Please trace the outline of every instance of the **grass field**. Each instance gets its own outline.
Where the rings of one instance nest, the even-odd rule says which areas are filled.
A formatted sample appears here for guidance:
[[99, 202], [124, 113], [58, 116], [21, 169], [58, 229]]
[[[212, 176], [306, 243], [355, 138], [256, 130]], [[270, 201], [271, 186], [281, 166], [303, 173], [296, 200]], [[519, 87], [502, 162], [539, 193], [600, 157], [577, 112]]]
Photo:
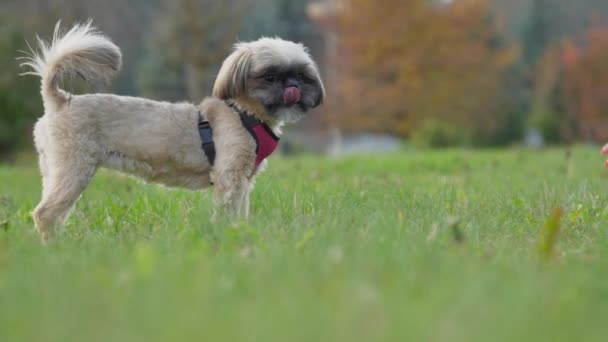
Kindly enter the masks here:
[[[419, 152], [335, 159], [308, 157], [272, 159], [269, 170], [260, 177], [252, 199], [253, 218], [247, 223], [210, 225], [211, 194], [201, 194], [144, 184], [110, 172], [100, 172], [80, 200], [63, 233], [48, 247], [41, 246], [29, 215], [41, 195], [37, 168], [0, 166], [0, 341], [495, 341], [606, 341], [608, 333], [608, 176], [597, 148], [577, 147], [570, 150], [527, 151], [507, 150]], [[554, 208], [563, 208], [557, 239], [541, 238], [540, 231], [550, 219]], [[556, 244], [541, 251], [540, 243]]]

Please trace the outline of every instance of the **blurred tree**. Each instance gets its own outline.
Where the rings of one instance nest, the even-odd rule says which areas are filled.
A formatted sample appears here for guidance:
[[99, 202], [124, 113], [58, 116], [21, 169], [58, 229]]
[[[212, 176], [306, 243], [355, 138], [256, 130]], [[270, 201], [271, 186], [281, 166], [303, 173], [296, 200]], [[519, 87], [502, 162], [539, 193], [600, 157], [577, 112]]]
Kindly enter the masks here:
[[530, 64], [534, 63], [544, 54], [545, 50], [550, 44], [553, 38], [552, 29], [553, 28], [552, 21], [556, 19], [555, 8], [549, 5], [550, 0], [531, 0], [530, 10], [528, 18], [528, 22], [524, 30], [522, 37], [522, 43], [523, 49], [522, 54], [522, 58], [525, 64]]
[[314, 23], [309, 17], [306, 12], [309, 1], [303, 0], [294, 1], [292, 0], [248, 0], [248, 14], [238, 38], [245, 40], [251, 40], [259, 38], [261, 36], [278, 36], [282, 38], [303, 43], [314, 50], [315, 45], [320, 41], [319, 33]]
[[577, 45], [574, 39], [563, 40], [561, 44], [556, 44], [545, 54], [538, 67], [535, 83], [535, 92], [531, 122], [533, 126], [539, 128], [549, 142], [570, 142], [580, 139], [597, 142], [603, 142], [608, 139], [608, 63], [608, 26], [602, 26], [598, 24], [587, 31], [582, 42]]
[[183, 96], [192, 101], [199, 101], [204, 96], [209, 94], [219, 65], [229, 52], [230, 47], [237, 41], [237, 35], [241, 27], [245, 9], [245, 2], [238, 0], [219, 2], [211, 0], [164, 0], [153, 26], [153, 34], [149, 35], [148, 53], [140, 65], [138, 75], [138, 86], [143, 95], [168, 100], [184, 100]]
[[560, 46], [549, 49], [539, 60], [535, 72], [534, 87], [531, 105], [531, 111], [529, 119], [529, 126], [540, 131], [544, 138], [548, 143], [569, 142], [573, 141], [576, 137], [575, 128], [576, 124], [563, 107], [564, 103], [562, 98], [564, 79], [563, 66], [561, 60]]
[[372, 130], [406, 136], [427, 120], [441, 120], [454, 124], [464, 132], [471, 132], [475, 143], [497, 143], [504, 138], [504, 127], [511, 127], [512, 112], [503, 90], [507, 83], [506, 75], [518, 55], [516, 49], [503, 38], [487, 5], [483, 1], [463, 0], [447, 4], [434, 4], [424, 0], [386, 0], [382, 6], [363, 0], [348, 0], [338, 5], [336, 30], [338, 38], [337, 54], [331, 64], [338, 76], [331, 83], [335, 124], [346, 128]]
[[563, 64], [564, 76], [564, 83], [562, 87], [562, 95], [564, 103], [564, 108], [573, 118], [577, 125], [579, 137], [588, 141], [603, 142], [608, 139], [608, 27], [598, 25], [588, 30], [585, 35], [585, 43], [584, 47], [578, 47], [570, 40], [565, 41], [561, 48], [561, 60]]
[[517, 86], [511, 88], [509, 96], [519, 108], [516, 112], [523, 116], [528, 116], [528, 125], [542, 131], [548, 142], [568, 142], [578, 137], [576, 132], [574, 118], [566, 113], [563, 102], [558, 97], [561, 92], [563, 72], [560, 60], [560, 42], [566, 37], [574, 37], [572, 43], [581, 44], [580, 38], [593, 22], [605, 22], [608, 17], [608, 1], [602, 0], [491, 0], [493, 7], [505, 17], [506, 28], [522, 45], [522, 53], [519, 61], [511, 76]]
[[17, 24], [7, 18], [0, 18], [0, 161], [10, 159], [18, 147], [25, 141], [29, 141], [31, 126], [36, 117], [40, 115], [42, 111], [41, 100], [39, 94], [40, 80], [32, 77], [22, 77], [18, 74], [24, 71], [18, 67], [16, 58], [19, 54], [18, 50], [25, 50], [27, 47]]
[[530, 54], [540, 58], [544, 52], [543, 46], [548, 49], [552, 43], [556, 43], [566, 36], [575, 36], [588, 29], [595, 17], [605, 19], [608, 14], [608, 2], [603, 0], [489, 0], [493, 8], [504, 18], [506, 31], [522, 42], [523, 46], [522, 58], [528, 58]]
[[124, 59], [123, 68], [119, 74], [118, 79], [112, 82], [114, 88], [121, 94], [135, 94], [135, 88], [133, 80], [134, 69], [143, 54], [142, 43], [142, 37], [148, 34], [150, 22], [154, 8], [158, 8], [158, 0], [106, 0], [102, 1], [86, 0], [3, 0], [0, 4], [0, 11], [4, 10], [9, 16], [21, 18], [17, 24], [22, 32], [24, 40], [33, 41], [36, 33], [47, 40], [51, 37], [55, 23], [60, 20], [65, 30], [76, 22], [83, 22], [89, 19], [93, 19], [93, 24], [110, 37], [122, 50]]

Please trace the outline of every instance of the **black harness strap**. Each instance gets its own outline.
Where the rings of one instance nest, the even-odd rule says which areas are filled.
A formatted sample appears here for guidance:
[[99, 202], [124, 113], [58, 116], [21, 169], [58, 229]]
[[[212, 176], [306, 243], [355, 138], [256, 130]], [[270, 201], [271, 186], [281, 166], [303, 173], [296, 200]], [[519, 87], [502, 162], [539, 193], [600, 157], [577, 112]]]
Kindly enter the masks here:
[[239, 114], [242, 124], [247, 130], [254, 139], [256, 144], [256, 155], [259, 151], [259, 142], [258, 138], [253, 129], [258, 123], [258, 120], [253, 117], [253, 116], [246, 114], [240, 113], [239, 111]]
[[204, 121], [200, 112], [199, 111], [198, 120], [198, 126], [199, 134], [201, 138], [202, 142], [202, 148], [209, 161], [212, 166], [215, 160], [216, 154], [215, 146], [213, 140], [213, 131], [208, 121]]

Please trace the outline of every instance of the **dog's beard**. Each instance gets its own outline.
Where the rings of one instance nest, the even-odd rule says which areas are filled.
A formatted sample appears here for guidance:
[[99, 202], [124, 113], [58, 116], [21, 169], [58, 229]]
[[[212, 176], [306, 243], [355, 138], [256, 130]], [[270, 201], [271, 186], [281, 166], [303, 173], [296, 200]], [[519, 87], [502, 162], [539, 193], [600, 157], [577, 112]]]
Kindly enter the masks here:
[[290, 106], [286, 106], [282, 104], [278, 105], [265, 105], [267, 111], [270, 116], [279, 121], [287, 124], [296, 122], [300, 120], [304, 117], [306, 113], [305, 109], [301, 103], [297, 103]]
[[299, 108], [299, 105], [295, 105], [290, 107], [281, 107], [276, 110], [272, 115], [284, 123], [294, 123], [300, 120], [304, 117], [305, 113]]

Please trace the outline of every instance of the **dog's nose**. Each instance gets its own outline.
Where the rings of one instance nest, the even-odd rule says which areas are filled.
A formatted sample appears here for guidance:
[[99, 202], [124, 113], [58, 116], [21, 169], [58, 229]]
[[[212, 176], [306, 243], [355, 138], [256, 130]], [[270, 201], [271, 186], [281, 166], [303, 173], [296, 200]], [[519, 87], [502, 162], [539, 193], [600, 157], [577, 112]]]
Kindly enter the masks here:
[[299, 87], [299, 83], [297, 79], [295, 78], [290, 78], [292, 77], [285, 79], [285, 83], [284, 86], [285, 88], [294, 87], [298, 88]]

